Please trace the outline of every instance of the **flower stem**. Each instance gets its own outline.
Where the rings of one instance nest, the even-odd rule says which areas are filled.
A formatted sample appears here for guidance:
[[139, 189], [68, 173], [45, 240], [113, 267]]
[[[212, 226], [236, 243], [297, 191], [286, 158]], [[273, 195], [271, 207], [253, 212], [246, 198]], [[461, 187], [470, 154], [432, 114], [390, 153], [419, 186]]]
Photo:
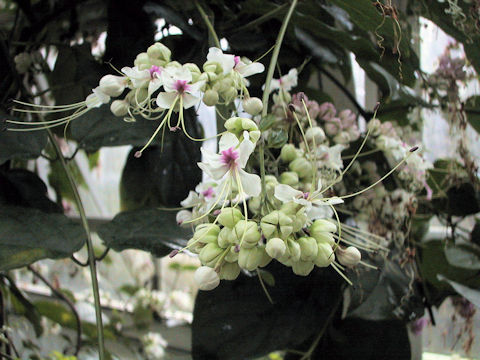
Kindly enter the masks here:
[[[270, 93], [270, 85], [275, 69], [277, 63], [278, 57], [285, 33], [289, 22], [295, 8], [297, 4], [297, 0], [293, 0], [290, 6], [286, 16], [283, 21], [277, 38], [270, 62], [266, 78], [264, 91], [262, 98], [263, 107], [261, 115], [263, 119], [267, 114], [268, 110], [268, 101]], [[266, 189], [265, 170], [265, 155], [264, 151], [265, 143], [263, 137], [259, 140], [259, 159], [260, 171], [262, 187], [262, 204], [266, 203], [265, 202]]]
[[84, 207], [74, 179], [68, 167], [62, 152], [51, 131], [47, 128], [48, 136], [65, 172], [72, 190], [74, 198], [87, 238], [86, 242], [88, 254], [88, 263], [90, 270], [96, 317], [97, 336], [99, 352], [99, 360], [104, 360], [105, 358], [104, 338], [99, 289], [96, 270], [96, 264], [94, 250], [89, 226]]
[[218, 37], [210, 20], [205, 12], [198, 2], [199, 1], [195, 1], [195, 5], [197, 8], [202, 18], [206, 25], [215, 45], [217, 48], [221, 48], [220, 43]]

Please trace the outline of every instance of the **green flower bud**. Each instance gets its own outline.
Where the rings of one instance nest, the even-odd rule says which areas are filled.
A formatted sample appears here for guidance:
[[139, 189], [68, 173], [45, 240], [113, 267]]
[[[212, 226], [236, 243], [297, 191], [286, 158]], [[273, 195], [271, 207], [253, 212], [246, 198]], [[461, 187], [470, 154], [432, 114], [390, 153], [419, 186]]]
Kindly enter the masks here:
[[206, 264], [216, 259], [224, 250], [225, 249], [220, 248], [217, 243], [209, 243], [203, 247], [199, 254], [199, 258], [202, 264]]
[[205, 266], [201, 266], [196, 270], [194, 275], [194, 279], [198, 286], [200, 290], [204, 290], [206, 291], [211, 290], [217, 287], [220, 283], [220, 279], [218, 275], [215, 270], [209, 267]]
[[296, 203], [292, 201], [292, 202], [285, 203], [281, 206], [280, 211], [290, 216], [296, 216], [297, 212], [302, 208], [302, 205]]
[[312, 261], [317, 257], [318, 249], [317, 243], [315, 239], [312, 237], [300, 237], [297, 241], [300, 246], [301, 250], [301, 260], [306, 261]]
[[222, 228], [218, 236], [217, 242], [220, 247], [225, 249], [230, 246], [235, 242], [235, 236], [232, 232], [232, 229], [228, 228], [229, 227], [225, 227], [223, 228]]
[[129, 103], [125, 100], [114, 100], [111, 105], [110, 108], [111, 111], [114, 115], [119, 117], [124, 116], [128, 114]]
[[243, 132], [246, 131], [249, 133], [250, 140], [255, 143], [260, 137], [261, 133], [258, 129], [258, 127], [254, 121], [250, 119], [238, 117], [232, 117], [226, 121], [224, 125], [227, 130], [228, 131], [236, 135], [240, 142], [243, 138]]
[[312, 176], [312, 170], [313, 172], [312, 164], [306, 159], [302, 157], [293, 160], [289, 165], [289, 169], [292, 171], [296, 172], [299, 176], [301, 178]]
[[197, 241], [193, 238], [192, 238], [187, 242], [187, 246], [189, 250], [197, 254], [199, 253], [204, 246], [204, 244], [198, 241]]
[[319, 219], [314, 221], [310, 228], [310, 232], [312, 235], [317, 233], [324, 232], [336, 233], [337, 229], [337, 227], [335, 223], [326, 219]]
[[292, 219], [282, 212], [277, 210], [270, 213], [262, 218], [260, 224], [261, 229], [263, 234], [265, 238], [269, 239], [273, 237], [286, 237], [290, 235], [293, 230], [292, 225]]
[[212, 224], [201, 224], [196, 227], [193, 237], [193, 239], [198, 240], [203, 243], [216, 243], [217, 241], [218, 235], [220, 231], [220, 227], [218, 225]]
[[220, 270], [219, 275], [220, 279], [225, 280], [235, 280], [238, 276], [240, 273], [241, 269], [237, 263], [228, 263], [228, 262], [223, 264]]
[[357, 265], [361, 260], [361, 254], [359, 250], [355, 247], [354, 246], [350, 246], [345, 249], [338, 247], [336, 251], [338, 261], [343, 265], [349, 267], [353, 267]]
[[330, 265], [335, 259], [335, 255], [330, 245], [322, 242], [323, 243], [317, 243], [318, 247], [318, 251], [317, 256], [314, 261], [315, 265], [319, 267], [326, 267]]
[[255, 97], [250, 97], [252, 98], [247, 98], [243, 100], [242, 104], [243, 108], [244, 111], [253, 116], [258, 114], [262, 111], [263, 107], [263, 103], [262, 102], [259, 98]]
[[305, 136], [306, 140], [310, 143], [313, 143], [313, 140], [315, 140], [315, 144], [318, 145], [322, 143], [325, 139], [326, 137], [324, 131], [320, 127], [314, 126], [316, 127], [311, 127], [306, 130]]
[[203, 68], [204, 72], [214, 73], [215, 75], [219, 75], [223, 73], [223, 70], [221, 64], [217, 62], [212, 61], [208, 61], [203, 64]]
[[112, 97], [116, 97], [122, 94], [125, 89], [127, 85], [127, 78], [123, 76], [117, 76], [108, 74], [102, 77], [99, 82], [99, 87], [102, 92]]
[[264, 245], [260, 245], [259, 248], [261, 249], [262, 253], [262, 258], [259, 264], [259, 267], [264, 267], [268, 265], [272, 260], [272, 259], [266, 252], [266, 246]]
[[229, 251], [225, 257], [224, 260], [231, 263], [239, 261], [238, 260], [238, 254], [239, 254], [236, 250], [236, 246], [231, 246]]
[[301, 254], [301, 248], [299, 244], [293, 239], [288, 239], [287, 242], [287, 246], [290, 257], [292, 261], [292, 262], [296, 262], [300, 260]]
[[281, 257], [285, 254], [286, 250], [286, 246], [284, 241], [282, 239], [278, 238], [272, 238], [267, 242], [266, 247], [266, 253], [271, 257], [276, 259]]
[[317, 242], [317, 244], [324, 243], [328, 244], [328, 245], [332, 246], [335, 244], [335, 240], [332, 234], [328, 232], [319, 232], [317, 233], [311, 233], [311, 235]]
[[236, 225], [239, 220], [243, 220], [244, 218], [243, 213], [242, 215], [241, 211], [236, 208], [233, 208], [229, 207], [227, 208], [223, 208], [220, 213], [217, 217], [218, 222], [222, 225], [226, 227], [232, 228]]
[[248, 203], [248, 207], [251, 212], [255, 214], [257, 214], [260, 212], [261, 202], [261, 197], [259, 196], [255, 197], [253, 197], [249, 199]]
[[233, 87], [231, 87], [222, 92], [222, 95], [224, 99], [227, 104], [232, 102], [238, 95], [238, 94], [237, 90]]
[[305, 261], [299, 260], [301, 261], [293, 262], [292, 265], [292, 269], [295, 274], [301, 276], [307, 276], [312, 271], [314, 267], [314, 263], [310, 261]]
[[293, 144], [287, 144], [282, 147], [280, 155], [281, 160], [286, 163], [289, 163], [296, 159], [298, 156], [297, 150]]
[[183, 65], [183, 67], [188, 69], [190, 72], [192, 76], [192, 83], [194, 83], [198, 81], [201, 74], [201, 72], [197, 65], [193, 63], [187, 63]]
[[242, 247], [252, 247], [256, 245], [261, 238], [261, 235], [258, 229], [257, 223], [253, 221], [239, 220], [233, 230], [233, 232], [239, 242], [243, 240]]
[[297, 183], [298, 185], [299, 179], [298, 174], [295, 172], [283, 172], [280, 176], [279, 180], [281, 184], [287, 184], [285, 185], [295, 186]]
[[350, 142], [351, 138], [350, 134], [348, 132], [344, 131], [343, 131], [339, 133], [333, 138], [333, 141], [338, 144], [347, 144]]
[[258, 247], [251, 248], [241, 248], [239, 253], [238, 260], [238, 265], [242, 268], [251, 271], [255, 270], [259, 266], [262, 261], [264, 251]]
[[219, 100], [219, 96], [217, 91], [210, 89], [205, 92], [203, 96], [203, 102], [208, 106], [213, 106], [217, 104]]
[[301, 230], [305, 225], [307, 221], [308, 218], [305, 212], [305, 208], [301, 207], [294, 216], [290, 216], [293, 220], [292, 227], [293, 225], [293, 232], [297, 232]]
[[167, 63], [170, 61], [171, 57], [171, 52], [166, 46], [162, 44], [157, 42], [149, 47], [147, 51], [148, 56], [154, 59], [162, 60], [163, 62]]
[[278, 185], [279, 184], [275, 176], [269, 175], [265, 176], [266, 188], [267, 197], [272, 198], [274, 195], [276, 185]]

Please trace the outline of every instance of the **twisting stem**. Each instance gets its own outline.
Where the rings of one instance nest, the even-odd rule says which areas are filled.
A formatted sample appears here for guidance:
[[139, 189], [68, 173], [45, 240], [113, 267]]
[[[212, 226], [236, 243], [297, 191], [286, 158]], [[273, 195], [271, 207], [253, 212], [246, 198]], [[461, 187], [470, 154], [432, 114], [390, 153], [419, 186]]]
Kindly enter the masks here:
[[77, 357], [81, 347], [81, 341], [82, 327], [79, 315], [70, 299], [63, 294], [63, 293], [59, 291], [41, 274], [30, 265], [27, 268], [51, 290], [53, 294], [65, 302], [71, 310], [75, 318], [76, 322], [76, 330], [77, 334], [75, 351], [73, 355]]
[[[270, 85], [277, 63], [278, 57], [285, 33], [289, 22], [295, 8], [297, 4], [297, 0], [293, 0], [291, 4], [287, 14], [283, 21], [277, 38], [270, 62], [266, 78], [264, 90], [262, 100], [263, 105], [262, 114], [261, 113], [263, 119], [266, 116], [268, 111], [268, 103], [270, 92]], [[262, 190], [262, 204], [266, 203], [265, 202], [266, 187], [265, 172], [265, 156], [264, 151], [265, 143], [262, 136], [259, 142], [259, 161], [261, 178]]]
[[96, 317], [97, 336], [99, 351], [99, 360], [104, 360], [105, 358], [104, 338], [102, 317], [98, 283], [96, 269], [96, 264], [94, 250], [89, 225], [80, 195], [78, 191], [77, 186], [59, 146], [56, 141], [50, 129], [47, 129], [48, 136], [52, 144], [69, 181], [84, 229], [87, 236], [87, 240], [86, 242], [88, 254], [88, 263], [90, 270]]
[[206, 25], [211, 36], [212, 37], [216, 47], [219, 48], [221, 47], [220, 44], [218, 37], [211, 22], [206, 14], [203, 9], [198, 2], [199, 1], [195, 1], [195, 5], [197, 8], [202, 18]]

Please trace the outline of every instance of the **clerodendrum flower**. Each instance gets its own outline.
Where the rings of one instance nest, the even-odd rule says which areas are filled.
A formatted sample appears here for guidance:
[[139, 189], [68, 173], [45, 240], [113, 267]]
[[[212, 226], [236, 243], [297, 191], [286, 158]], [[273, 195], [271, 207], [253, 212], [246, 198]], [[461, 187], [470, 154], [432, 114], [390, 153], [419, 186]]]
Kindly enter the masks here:
[[321, 191], [322, 187], [321, 180], [318, 179], [317, 190], [310, 192], [304, 192], [297, 190], [290, 186], [285, 184], [280, 184], [276, 186], [274, 196], [279, 200], [285, 203], [292, 201], [305, 207], [307, 217], [311, 220], [326, 218], [330, 218], [333, 213], [331, 209], [331, 206], [343, 203], [342, 199], [338, 197], [323, 198]]
[[148, 69], [140, 70], [136, 66], [132, 68], [128, 67], [123, 67], [122, 71], [130, 80], [134, 89], [146, 88], [148, 88], [148, 93], [149, 97], [152, 94], [162, 86], [162, 82], [161, 75], [164, 69], [160, 66], [153, 65]]
[[[176, 218], [178, 224], [181, 225], [186, 221], [189, 222], [196, 217], [204, 214], [216, 203], [218, 203], [217, 184], [213, 182], [203, 182], [198, 184], [194, 191], [190, 191], [187, 197], [180, 204], [184, 209], [178, 212]], [[185, 209], [191, 209], [190, 211]]]
[[278, 89], [281, 90], [288, 92], [294, 87], [297, 86], [298, 78], [298, 72], [296, 68], [293, 68], [289, 70], [288, 74], [287, 74], [283, 76], [279, 79], [272, 79], [270, 85], [270, 91], [274, 91]]
[[214, 180], [231, 183], [233, 181], [237, 183], [239, 195], [242, 197], [246, 196], [258, 196], [261, 191], [261, 181], [259, 176], [255, 174], [249, 174], [244, 169], [250, 156], [256, 145], [249, 139], [249, 135], [246, 130], [243, 134], [243, 139], [242, 143], [233, 133], [226, 133], [220, 138], [219, 145], [220, 150], [218, 154], [214, 154], [202, 147], [201, 150], [205, 161], [198, 163], [199, 167], [209, 175]]

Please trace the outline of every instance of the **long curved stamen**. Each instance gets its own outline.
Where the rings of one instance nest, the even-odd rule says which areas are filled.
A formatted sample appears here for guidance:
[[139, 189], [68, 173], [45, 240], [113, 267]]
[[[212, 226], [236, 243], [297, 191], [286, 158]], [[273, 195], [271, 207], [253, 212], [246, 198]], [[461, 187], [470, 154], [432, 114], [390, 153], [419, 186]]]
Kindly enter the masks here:
[[[339, 243], [342, 239], [342, 236], [341, 238], [342, 232], [342, 226], [337, 212], [333, 205], [329, 204], [329, 205], [333, 211], [335, 215], [337, 221], [338, 231], [338, 237]], [[336, 248], [338, 245], [338, 241], [336, 244]]]
[[331, 265], [344, 280], [351, 286], [353, 285], [353, 284], [343, 272], [339, 269], [336, 264], [332, 262]]
[[71, 108], [75, 108], [79, 106], [80, 105], [85, 105], [85, 101], [82, 101], [75, 103], [64, 105], [45, 105], [30, 103], [25, 102], [17, 100], [13, 100], [13, 102], [26, 106], [42, 108], [64, 108], [62, 109]]
[[37, 126], [33, 126], [40, 123], [28, 122], [15, 122], [7, 120], [8, 123], [26, 125], [32, 125], [33, 127], [25, 128], [7, 128], [8, 131], [20, 132], [35, 131], [47, 129], [62, 125], [68, 123], [73, 120], [81, 116], [91, 109], [86, 108], [86, 109], [64, 118], [55, 120], [48, 122], [42, 122], [43, 124]]

